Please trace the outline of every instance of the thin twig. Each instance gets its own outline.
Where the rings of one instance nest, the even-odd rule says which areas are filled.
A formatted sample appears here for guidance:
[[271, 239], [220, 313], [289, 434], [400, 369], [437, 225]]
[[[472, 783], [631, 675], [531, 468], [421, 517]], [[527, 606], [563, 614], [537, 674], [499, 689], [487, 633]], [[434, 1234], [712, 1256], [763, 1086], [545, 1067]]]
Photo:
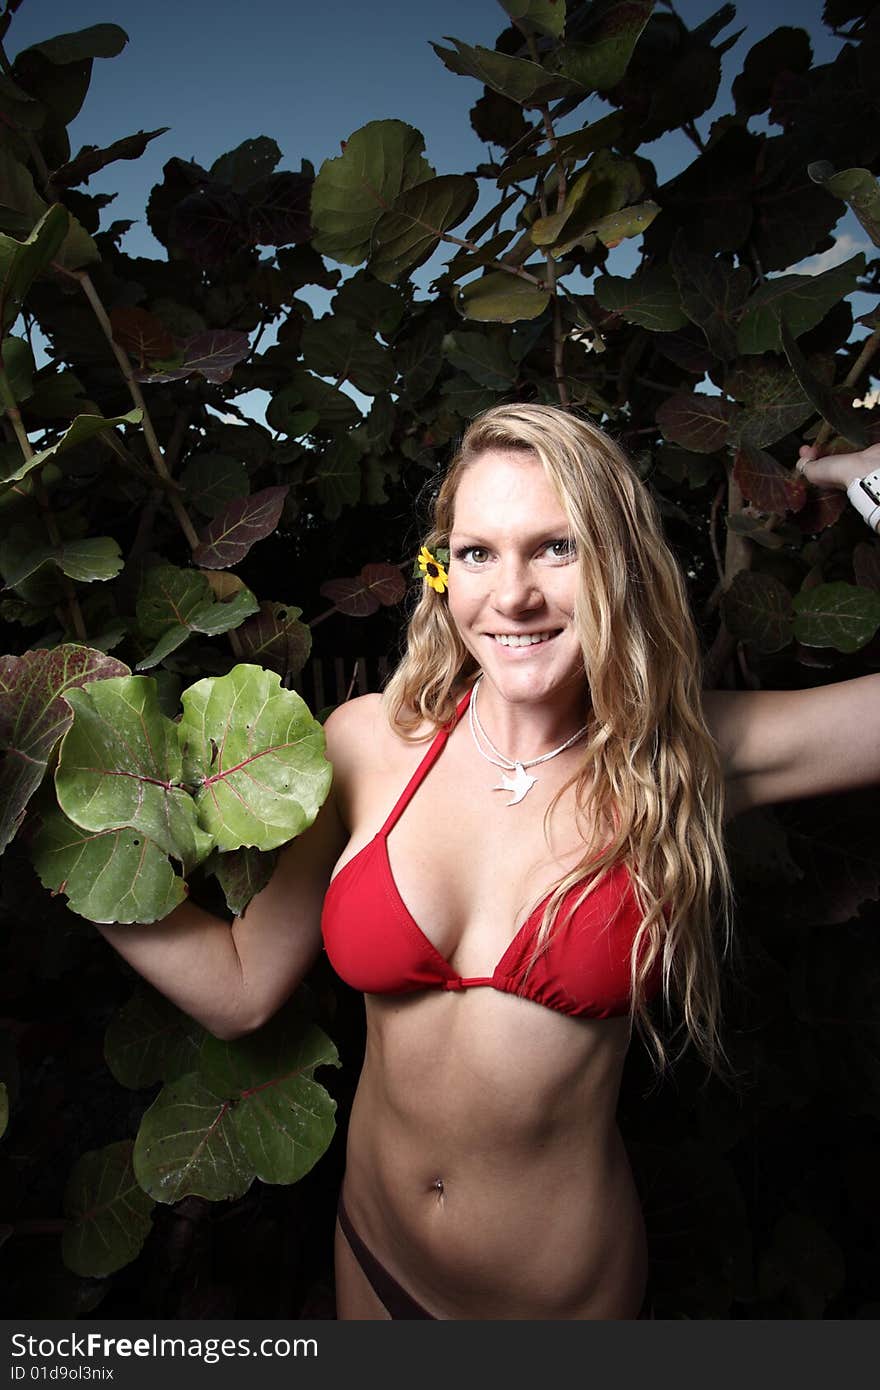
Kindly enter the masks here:
[[[142, 411], [142, 421], [145, 440], [157, 472], [164, 480], [169, 480], [171, 475], [157, 438], [142, 391], [134, 376], [130, 361], [113, 337], [112, 325], [90, 277], [86, 271], [77, 271], [74, 276], [80, 283], [121, 370], [132, 399], [137, 407]], [[173, 493], [169, 493], [169, 503], [192, 550], [196, 549], [200, 542], [194, 526], [181, 500]]]

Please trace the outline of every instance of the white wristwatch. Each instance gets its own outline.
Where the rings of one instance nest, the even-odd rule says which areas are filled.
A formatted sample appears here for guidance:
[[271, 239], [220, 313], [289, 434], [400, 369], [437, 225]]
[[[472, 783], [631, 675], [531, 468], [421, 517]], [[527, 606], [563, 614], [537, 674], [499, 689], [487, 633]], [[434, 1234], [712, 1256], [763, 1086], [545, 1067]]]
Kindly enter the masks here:
[[880, 467], [862, 478], [853, 480], [847, 488], [847, 495], [850, 501], [871, 528], [875, 531], [880, 531]]

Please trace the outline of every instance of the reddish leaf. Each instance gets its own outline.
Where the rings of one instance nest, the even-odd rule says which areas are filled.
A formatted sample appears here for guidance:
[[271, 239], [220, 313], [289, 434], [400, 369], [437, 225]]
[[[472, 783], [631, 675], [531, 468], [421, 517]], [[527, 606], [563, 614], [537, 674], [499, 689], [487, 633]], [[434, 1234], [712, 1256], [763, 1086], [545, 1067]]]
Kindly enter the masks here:
[[880, 546], [866, 542], [860, 542], [854, 547], [853, 558], [853, 567], [856, 583], [861, 587], [868, 588], [880, 591]]
[[656, 420], [665, 438], [690, 450], [702, 453], [712, 453], [726, 444], [730, 427], [736, 420], [740, 412], [735, 404], [719, 396], [709, 396], [696, 393], [680, 392], [668, 399], [657, 409]]
[[360, 576], [369, 589], [376, 595], [382, 605], [393, 606], [402, 600], [406, 592], [406, 583], [399, 567], [384, 563], [374, 563], [363, 566]]
[[0, 747], [5, 755], [0, 766], [0, 851], [5, 848], [20, 827], [28, 801], [39, 785], [54, 747], [72, 723], [73, 713], [64, 696], [65, 691], [94, 680], [131, 674], [127, 666], [102, 652], [74, 644], [66, 644], [51, 650], [38, 649], [21, 655], [0, 657]]
[[265, 601], [260, 604], [259, 613], [248, 619], [237, 628], [237, 636], [242, 649], [243, 657], [282, 675], [297, 675], [303, 668], [311, 650], [311, 630], [299, 620], [302, 609], [281, 603]]
[[805, 482], [801, 477], [782, 468], [773, 457], [763, 450], [743, 445], [737, 452], [734, 468], [734, 476], [744, 496], [762, 512], [771, 513], [799, 512], [805, 505], [807, 495]]
[[281, 171], [271, 175], [264, 181], [252, 187], [249, 192], [251, 238], [255, 244], [279, 246], [310, 241], [312, 234], [310, 219], [310, 199], [314, 180], [307, 175]]
[[380, 606], [379, 600], [364, 583], [361, 577], [341, 578], [328, 581], [321, 585], [320, 593], [331, 600], [339, 611], [348, 616], [364, 617], [376, 612]]
[[214, 518], [202, 535], [200, 545], [193, 551], [193, 562], [200, 567], [218, 569], [227, 568], [240, 562], [255, 543], [272, 533], [277, 525], [289, 487], [284, 485], [270, 487], [246, 497], [236, 499], [218, 516]]
[[169, 129], [165, 127], [148, 132], [142, 131], [116, 141], [104, 149], [89, 145], [83, 147], [75, 158], [52, 173], [52, 184], [57, 187], [71, 187], [88, 180], [92, 175], [116, 160], [122, 159], [131, 160], [139, 158], [144, 152], [148, 143]]
[[233, 330], [210, 329], [188, 339], [183, 348], [183, 360], [179, 366], [163, 372], [135, 372], [137, 380], [154, 383], [160, 383], [181, 380], [197, 372], [214, 384], [222, 384], [229, 380], [236, 365], [247, 356], [250, 349], [249, 337], [246, 333]]
[[175, 351], [175, 344], [172, 335], [158, 317], [142, 308], [113, 308], [109, 316], [115, 341], [137, 360], [142, 368], [150, 361], [162, 360], [171, 357]]
[[386, 563], [375, 563], [364, 566], [358, 577], [336, 579], [325, 582], [320, 589], [322, 595], [331, 599], [339, 610], [347, 616], [364, 617], [378, 611], [380, 605], [390, 606], [401, 601], [406, 591], [406, 584], [399, 568]]
[[805, 534], [814, 534], [825, 529], [837, 521], [847, 506], [846, 494], [838, 490], [829, 490], [817, 491], [811, 488], [805, 504], [792, 519]]

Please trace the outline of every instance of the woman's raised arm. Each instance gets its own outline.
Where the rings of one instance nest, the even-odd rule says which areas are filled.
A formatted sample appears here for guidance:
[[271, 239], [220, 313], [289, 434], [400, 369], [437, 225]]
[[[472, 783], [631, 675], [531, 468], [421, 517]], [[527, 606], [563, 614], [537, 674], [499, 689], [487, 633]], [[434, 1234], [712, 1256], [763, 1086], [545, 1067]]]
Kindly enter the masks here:
[[158, 990], [219, 1038], [232, 1039], [258, 1027], [281, 1006], [311, 967], [321, 948], [320, 922], [323, 900], [332, 870], [349, 837], [340, 814], [339, 769], [352, 769], [351, 748], [359, 700], [334, 710], [324, 726], [328, 757], [335, 769], [332, 787], [313, 824], [283, 848], [271, 880], [232, 924], [190, 903], [183, 903], [159, 923], [148, 925], [102, 925], [98, 928], [125, 960]]

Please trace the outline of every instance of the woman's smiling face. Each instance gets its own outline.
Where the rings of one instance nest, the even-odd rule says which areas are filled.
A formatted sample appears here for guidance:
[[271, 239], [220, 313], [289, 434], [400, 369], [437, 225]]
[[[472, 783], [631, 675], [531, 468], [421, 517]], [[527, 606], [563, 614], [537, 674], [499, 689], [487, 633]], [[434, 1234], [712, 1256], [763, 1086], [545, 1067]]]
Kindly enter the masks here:
[[448, 601], [451, 614], [463, 642], [500, 693], [509, 700], [539, 699], [564, 686], [570, 689], [586, 682], [582, 653], [573, 622], [579, 567], [566, 514], [536, 455], [526, 451], [490, 449], [479, 455], [464, 471], [455, 496], [453, 526], [451, 530]]

